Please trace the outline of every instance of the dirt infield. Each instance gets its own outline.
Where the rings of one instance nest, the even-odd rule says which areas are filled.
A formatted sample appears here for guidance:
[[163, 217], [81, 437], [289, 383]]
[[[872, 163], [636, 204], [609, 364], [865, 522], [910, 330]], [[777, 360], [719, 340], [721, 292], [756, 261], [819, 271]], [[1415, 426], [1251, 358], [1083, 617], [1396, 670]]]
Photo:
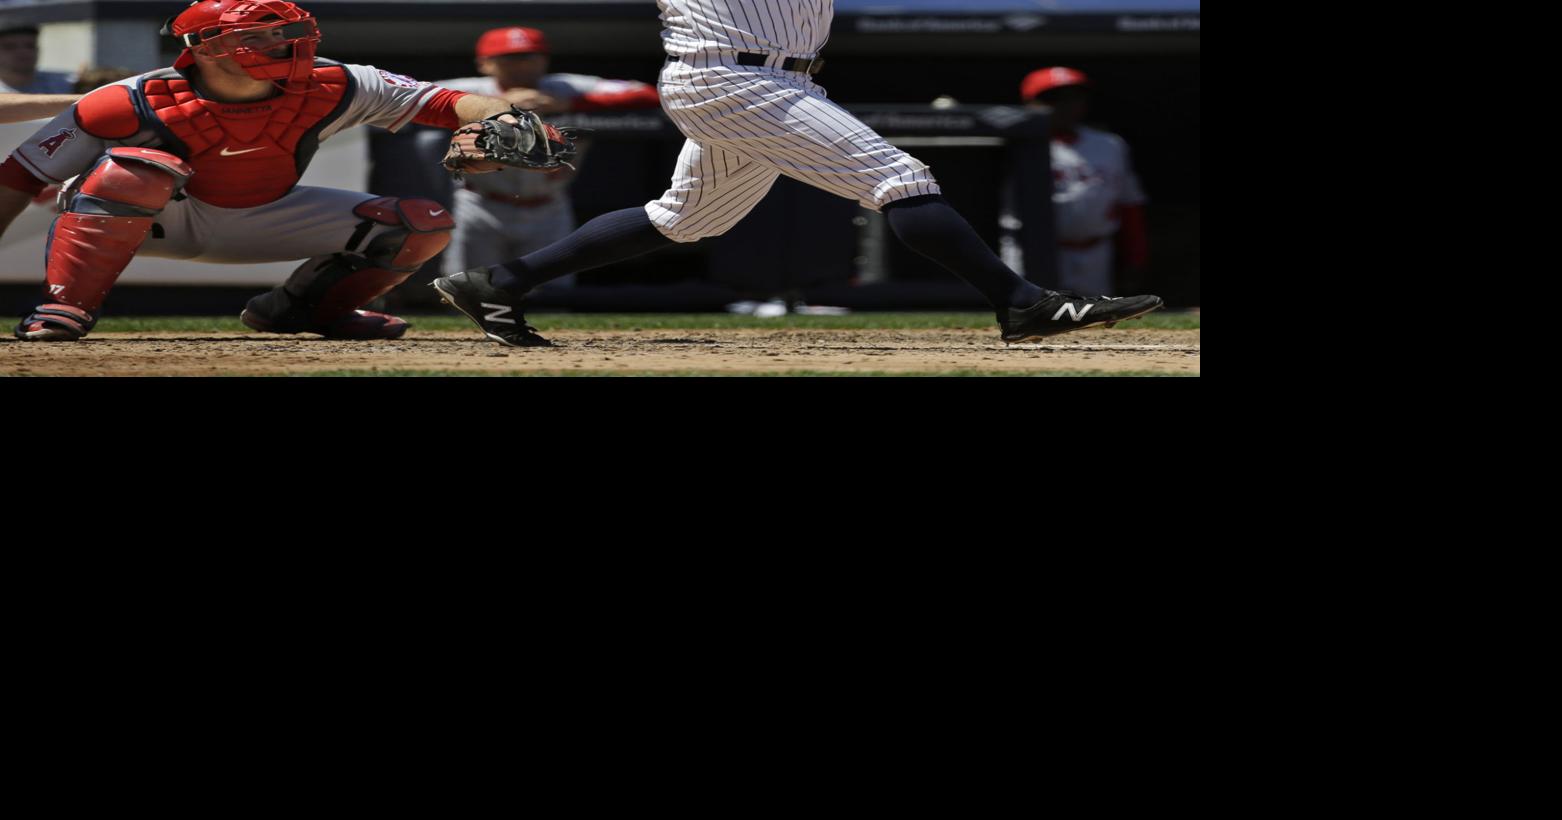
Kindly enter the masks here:
[[470, 332], [416, 331], [395, 342], [349, 342], [266, 334], [210, 333], [102, 333], [79, 342], [44, 344], [8, 340], [0, 344], [0, 376], [247, 376], [331, 374], [622, 375], [938, 374], [1005, 375], [1064, 373], [1199, 375], [1199, 330], [1097, 329], [1056, 337], [1045, 344], [1003, 345], [992, 330], [829, 330], [796, 328], [609, 331], [558, 330], [548, 333], [558, 348], [510, 349], [493, 344]]

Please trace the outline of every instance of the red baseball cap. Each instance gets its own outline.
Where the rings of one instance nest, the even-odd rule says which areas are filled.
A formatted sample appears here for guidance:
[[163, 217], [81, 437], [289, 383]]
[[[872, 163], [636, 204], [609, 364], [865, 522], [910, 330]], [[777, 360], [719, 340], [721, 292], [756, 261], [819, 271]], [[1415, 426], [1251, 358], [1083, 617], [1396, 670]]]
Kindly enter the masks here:
[[1089, 85], [1089, 81], [1085, 74], [1077, 70], [1064, 67], [1049, 67], [1034, 72], [1027, 76], [1022, 84], [1022, 99], [1028, 102], [1034, 100], [1042, 93], [1059, 87]]
[[509, 54], [535, 53], [548, 54], [550, 49], [546, 36], [542, 31], [532, 28], [510, 27], [491, 30], [483, 34], [477, 42], [476, 53], [477, 58], [487, 58]]

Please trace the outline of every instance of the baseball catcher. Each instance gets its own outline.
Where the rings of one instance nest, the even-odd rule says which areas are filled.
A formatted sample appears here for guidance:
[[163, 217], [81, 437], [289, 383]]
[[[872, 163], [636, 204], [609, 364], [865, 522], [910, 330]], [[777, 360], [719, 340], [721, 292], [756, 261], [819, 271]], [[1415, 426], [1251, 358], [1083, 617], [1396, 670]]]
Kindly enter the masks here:
[[47, 184], [64, 184], [46, 250], [44, 299], [14, 330], [23, 341], [70, 341], [90, 333], [113, 283], [136, 255], [227, 264], [302, 261], [282, 285], [249, 301], [240, 318], [252, 329], [281, 333], [313, 333], [340, 339], [394, 339], [408, 329], [405, 320], [361, 309], [399, 284], [448, 245], [454, 222], [443, 203], [297, 185], [321, 143], [349, 128], [368, 124], [395, 131], [413, 122], [462, 132], [456, 141], [463, 155], [449, 160], [464, 173], [484, 173], [507, 167], [546, 171], [569, 160], [569, 138], [530, 116], [515, 116], [507, 100], [449, 90], [370, 66], [342, 64], [315, 56], [321, 33], [315, 16], [285, 0], [201, 0], [170, 19], [163, 30], [183, 49], [173, 65], [90, 92], [18, 147], [0, 167], [0, 233]]

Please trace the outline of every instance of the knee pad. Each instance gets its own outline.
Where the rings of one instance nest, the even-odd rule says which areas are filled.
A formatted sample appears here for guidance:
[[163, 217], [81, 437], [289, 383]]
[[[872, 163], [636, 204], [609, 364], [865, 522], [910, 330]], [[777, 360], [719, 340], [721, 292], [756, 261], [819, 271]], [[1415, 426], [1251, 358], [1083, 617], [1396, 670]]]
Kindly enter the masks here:
[[392, 230], [382, 232], [368, 243], [360, 253], [374, 265], [396, 271], [413, 272], [448, 246], [455, 223], [447, 208], [439, 203], [427, 199], [384, 197], [362, 203], [354, 209], [355, 215], [362, 217], [364, 221], [348, 247], [348, 251], [357, 251], [364, 238], [378, 225], [394, 226]]
[[76, 178], [61, 194], [62, 212], [51, 227], [45, 253], [46, 273], [46, 295], [49, 302], [73, 306], [95, 315], [113, 284], [132, 259], [151, 229], [155, 217], [184, 186], [193, 172], [184, 161], [169, 153], [152, 149], [112, 148], [90, 170]]
[[160, 150], [118, 147], [108, 150], [91, 169], [78, 177], [60, 196], [62, 211], [70, 213], [126, 217], [152, 217], [158, 215], [172, 198], [180, 193], [193, 174], [193, 169], [177, 156]]

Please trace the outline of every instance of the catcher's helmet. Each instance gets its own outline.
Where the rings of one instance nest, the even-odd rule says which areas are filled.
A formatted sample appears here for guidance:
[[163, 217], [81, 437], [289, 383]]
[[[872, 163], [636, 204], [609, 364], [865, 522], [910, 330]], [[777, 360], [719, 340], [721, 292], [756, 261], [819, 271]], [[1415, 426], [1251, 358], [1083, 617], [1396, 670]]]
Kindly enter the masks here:
[[316, 19], [308, 11], [286, 0], [198, 0], [183, 12], [166, 22], [162, 33], [176, 38], [185, 48], [173, 67], [182, 69], [194, 64], [194, 54], [210, 57], [231, 57], [253, 77], [274, 82], [291, 81], [301, 85], [310, 77], [321, 36]]

